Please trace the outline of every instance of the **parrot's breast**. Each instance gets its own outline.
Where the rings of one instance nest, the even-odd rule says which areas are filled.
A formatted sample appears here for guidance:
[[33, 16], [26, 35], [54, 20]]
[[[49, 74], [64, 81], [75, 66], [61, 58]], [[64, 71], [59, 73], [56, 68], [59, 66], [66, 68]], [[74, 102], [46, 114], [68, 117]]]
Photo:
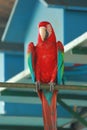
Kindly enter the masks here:
[[[46, 44], [41, 46], [37, 46], [36, 49], [36, 57], [37, 55], [36, 62], [36, 72], [39, 68], [40, 72], [40, 78], [41, 82], [46, 83], [50, 82], [51, 81], [51, 77], [53, 73], [53, 71], [57, 66], [57, 55], [56, 44], [52, 44], [54, 43], [48, 45]], [[37, 79], [37, 74], [36, 77]]]

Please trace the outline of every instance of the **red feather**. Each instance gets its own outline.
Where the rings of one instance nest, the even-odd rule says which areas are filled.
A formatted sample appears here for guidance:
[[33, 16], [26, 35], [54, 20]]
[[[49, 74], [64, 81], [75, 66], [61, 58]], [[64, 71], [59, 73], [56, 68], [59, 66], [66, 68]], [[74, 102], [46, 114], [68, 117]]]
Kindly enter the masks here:
[[[56, 39], [54, 31], [50, 23], [43, 21], [45, 22], [40, 22], [39, 24], [39, 28], [43, 26], [47, 28], [51, 33], [49, 37], [44, 41], [43, 42], [39, 33], [38, 36], [38, 41], [36, 47], [36, 70], [35, 68], [36, 81], [39, 81], [43, 83], [56, 82], [57, 70], [57, 54], [58, 48], [56, 43]], [[52, 97], [50, 106], [48, 103], [46, 97], [45, 97], [43, 92], [39, 91], [38, 90], [38, 94], [40, 98], [42, 103], [43, 115], [44, 125], [44, 129], [46, 130], [50, 129], [51, 130], [57, 130], [56, 119], [57, 121], [56, 105], [56, 103], [57, 91], [54, 91]]]
[[[32, 45], [28, 48], [31, 48], [31, 51], [33, 47], [34, 49], [34, 53], [33, 58], [34, 59], [33, 64], [34, 62], [33, 69], [34, 67], [36, 81], [43, 83], [45, 83], [56, 82], [57, 72], [57, 56], [58, 50], [64, 51], [62, 43], [59, 41], [60, 42], [56, 42], [56, 37], [53, 29], [50, 23], [45, 21], [39, 23], [39, 28], [41, 27], [45, 27], [49, 33], [49, 35], [45, 41], [42, 41], [40, 34], [39, 32], [38, 36], [38, 40], [36, 46], [32, 47], [34, 46], [31, 44]], [[56, 106], [56, 102], [57, 92], [55, 89], [52, 95], [51, 104], [49, 105], [45, 96], [44, 97], [44, 92], [42, 91], [38, 91], [38, 96], [40, 97], [42, 104], [43, 113], [44, 127], [45, 130], [57, 130], [56, 119], [57, 121]]]

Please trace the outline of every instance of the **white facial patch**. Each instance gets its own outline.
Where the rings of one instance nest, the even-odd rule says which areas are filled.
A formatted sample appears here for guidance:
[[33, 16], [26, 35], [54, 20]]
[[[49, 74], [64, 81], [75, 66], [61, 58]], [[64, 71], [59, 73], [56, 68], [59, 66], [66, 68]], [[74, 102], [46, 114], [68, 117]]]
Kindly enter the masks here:
[[42, 40], [44, 41], [46, 34], [46, 28], [44, 27], [40, 27], [39, 30], [40, 35]]

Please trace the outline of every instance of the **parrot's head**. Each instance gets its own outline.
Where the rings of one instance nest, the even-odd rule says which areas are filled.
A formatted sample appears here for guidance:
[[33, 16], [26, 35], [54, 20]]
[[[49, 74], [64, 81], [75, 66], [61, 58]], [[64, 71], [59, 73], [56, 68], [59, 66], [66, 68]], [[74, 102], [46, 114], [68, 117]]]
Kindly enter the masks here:
[[39, 32], [38, 39], [38, 43], [48, 41], [52, 42], [56, 42], [56, 39], [54, 31], [51, 24], [50, 23], [46, 21], [43, 21], [39, 23]]

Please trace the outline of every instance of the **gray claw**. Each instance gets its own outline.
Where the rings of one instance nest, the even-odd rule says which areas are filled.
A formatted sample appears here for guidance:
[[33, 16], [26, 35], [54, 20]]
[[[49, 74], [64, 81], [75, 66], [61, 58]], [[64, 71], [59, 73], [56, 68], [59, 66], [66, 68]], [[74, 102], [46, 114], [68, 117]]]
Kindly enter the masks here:
[[41, 83], [37, 81], [35, 84], [36, 84], [36, 92], [41, 89], [40, 84]]
[[50, 91], [53, 92], [54, 91], [55, 83], [53, 82], [51, 82], [49, 83], [50, 87]]

